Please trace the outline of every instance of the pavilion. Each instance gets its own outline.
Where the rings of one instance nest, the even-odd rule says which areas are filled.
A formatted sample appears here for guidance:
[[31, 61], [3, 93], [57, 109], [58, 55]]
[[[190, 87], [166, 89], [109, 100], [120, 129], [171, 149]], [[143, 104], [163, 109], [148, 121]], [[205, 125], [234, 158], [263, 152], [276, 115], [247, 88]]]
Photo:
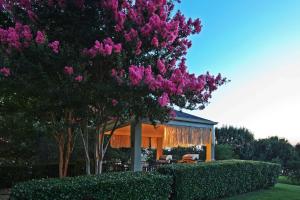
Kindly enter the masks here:
[[176, 117], [167, 123], [163, 124], [158, 124], [154, 127], [148, 120], [141, 120], [141, 122], [135, 123], [128, 123], [115, 130], [114, 134], [111, 139], [111, 148], [131, 148], [131, 153], [132, 171], [142, 171], [141, 158], [141, 148], [153, 148], [157, 150], [156, 160], [163, 154], [163, 148], [180, 147], [186, 147], [199, 145], [206, 146], [206, 161], [210, 161], [214, 160], [215, 150], [215, 131], [214, 127], [217, 123], [200, 117], [185, 113], [180, 111], [176, 111]]

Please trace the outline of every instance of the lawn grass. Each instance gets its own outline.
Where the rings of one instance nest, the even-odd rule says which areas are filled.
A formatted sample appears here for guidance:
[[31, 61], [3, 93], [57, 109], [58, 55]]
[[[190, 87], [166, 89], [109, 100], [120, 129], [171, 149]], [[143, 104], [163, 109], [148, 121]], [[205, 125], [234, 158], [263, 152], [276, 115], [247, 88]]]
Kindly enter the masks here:
[[272, 188], [271, 189], [258, 191], [232, 197], [224, 199], [223, 200], [271, 200], [300, 200], [300, 186], [286, 184], [278, 183]]

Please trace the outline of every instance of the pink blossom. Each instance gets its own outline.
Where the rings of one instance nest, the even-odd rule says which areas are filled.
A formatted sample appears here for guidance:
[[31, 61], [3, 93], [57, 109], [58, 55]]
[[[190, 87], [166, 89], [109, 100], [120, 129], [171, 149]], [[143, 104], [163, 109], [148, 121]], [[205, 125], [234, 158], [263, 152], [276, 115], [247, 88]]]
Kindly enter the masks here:
[[135, 29], [131, 28], [129, 32], [124, 34], [124, 37], [127, 42], [129, 42], [135, 39], [136, 37], [137, 39], [138, 33]]
[[165, 65], [162, 60], [158, 59], [157, 62], [157, 68], [158, 68], [160, 73], [163, 75], [167, 72], [166, 71]]
[[141, 51], [142, 41], [139, 40], [137, 43], [136, 48], [135, 54], [137, 55], [141, 54]]
[[113, 11], [117, 11], [118, 7], [118, 0], [104, 0], [103, 2], [103, 6], [112, 10]]
[[140, 66], [142, 67], [134, 66], [136, 65], [131, 65], [129, 68], [129, 77], [131, 81], [131, 84], [134, 86], [138, 85], [140, 83], [143, 78], [144, 74], [144, 67]]
[[146, 25], [141, 28], [141, 34], [146, 37], [149, 36], [149, 35], [153, 29], [152, 30], [152, 26], [148, 23]]
[[171, 109], [173, 110], [170, 110], [169, 115], [171, 119], [174, 119], [176, 117], [176, 113], [175, 110]]
[[92, 48], [87, 51], [89, 56], [91, 56], [93, 59], [97, 54], [97, 52], [95, 48]]
[[113, 40], [109, 37], [103, 40], [104, 45], [105, 44], [108, 44], [112, 46], [114, 44]]
[[14, 28], [10, 27], [7, 32], [7, 39], [6, 37], [7, 42], [10, 47], [15, 47], [13, 48], [19, 49], [21, 46], [20, 39], [19, 35]]
[[65, 66], [64, 69], [64, 73], [70, 75], [72, 75], [74, 72], [74, 70], [72, 66]]
[[118, 104], [118, 101], [115, 99], [112, 100], [112, 105], [115, 106]]
[[37, 16], [33, 11], [29, 10], [28, 9], [27, 14], [28, 16], [31, 21], [35, 22], [38, 18]]
[[115, 44], [113, 47], [114, 53], [120, 53], [122, 50], [122, 46], [120, 42], [119, 44]]
[[147, 67], [146, 67], [144, 71], [145, 76], [144, 80], [145, 78], [144, 82], [149, 85], [151, 85], [151, 83], [155, 80], [152, 73], [152, 69], [150, 65]]
[[103, 49], [103, 44], [101, 43], [97, 40], [96, 39], [94, 46], [95, 49], [99, 51], [101, 49]]
[[163, 107], [167, 106], [170, 101], [169, 98], [168, 94], [164, 92], [158, 99], [158, 103], [159, 103], [161, 107]]
[[149, 20], [149, 22], [152, 27], [152, 29], [160, 28], [161, 22], [160, 17], [157, 15], [155, 14], [151, 16]]
[[48, 46], [51, 48], [54, 53], [58, 54], [59, 52], [60, 42], [58, 41], [53, 41], [51, 44], [50, 42]]
[[7, 77], [11, 75], [10, 69], [6, 67], [2, 67], [1, 69], [0, 67], [0, 72], [3, 76]]
[[129, 11], [128, 15], [130, 19], [136, 22], [137, 20], [137, 13], [135, 9], [130, 8]]
[[194, 30], [195, 33], [199, 33], [201, 30], [201, 23], [200, 19], [197, 19], [193, 22]]
[[76, 76], [74, 80], [78, 82], [81, 82], [83, 80], [83, 76], [81, 75], [77, 75], [79, 76]]
[[44, 44], [46, 39], [45, 40], [45, 36], [43, 32], [39, 31], [37, 31], [37, 34], [35, 40], [37, 44]]
[[26, 26], [23, 26], [22, 36], [23, 36], [25, 40], [30, 41], [32, 38], [31, 30], [29, 26], [28, 25], [24, 25]]
[[157, 38], [158, 37], [153, 37], [152, 42], [151, 40], [151, 44], [155, 47], [158, 47], [159, 46], [159, 42]]
[[113, 47], [109, 44], [105, 44], [104, 50], [103, 54], [106, 55], [111, 55], [112, 53], [112, 51]]
[[117, 72], [116, 69], [113, 68], [111, 71], [111, 76], [115, 78], [117, 76]]
[[121, 12], [118, 12], [115, 16], [115, 20], [116, 18], [117, 24], [115, 29], [118, 33], [119, 32], [124, 29], [124, 23], [126, 19], [126, 14], [120, 11]]

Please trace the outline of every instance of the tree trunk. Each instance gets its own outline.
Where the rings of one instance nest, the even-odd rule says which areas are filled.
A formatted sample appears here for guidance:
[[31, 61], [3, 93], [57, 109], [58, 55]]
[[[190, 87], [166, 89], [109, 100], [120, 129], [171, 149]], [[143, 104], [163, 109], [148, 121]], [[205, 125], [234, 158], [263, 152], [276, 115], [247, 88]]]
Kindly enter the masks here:
[[91, 175], [91, 171], [90, 158], [88, 157], [86, 157], [86, 175]]
[[81, 126], [80, 133], [82, 140], [84, 148], [85, 154], [85, 163], [86, 175], [90, 175], [91, 173], [90, 157], [89, 154], [89, 135], [88, 130], [86, 122], [83, 126], [85, 130], [83, 134], [82, 128]]
[[104, 144], [105, 140], [105, 131], [106, 123], [104, 126], [102, 131], [99, 136], [99, 153], [98, 174], [101, 174], [103, 171], [103, 163], [105, 154], [107, 150], [108, 146], [110, 142], [110, 140], [113, 135], [118, 123], [119, 119], [118, 117], [113, 127], [111, 131], [110, 130], [109, 138], [106, 144]]
[[98, 173], [101, 174], [102, 174], [103, 166], [103, 160], [105, 152], [104, 151], [104, 132], [102, 133], [101, 134], [99, 138], [99, 164], [98, 168], [99, 166]]
[[59, 142], [58, 140], [59, 154], [59, 177], [61, 178], [63, 177], [64, 167], [64, 142], [62, 138], [61, 137]]
[[100, 157], [99, 152], [99, 140], [100, 128], [99, 126], [96, 130], [95, 147], [95, 174], [99, 174], [99, 161]]
[[62, 132], [54, 134], [54, 136], [57, 141], [58, 146], [59, 150], [59, 176], [60, 178], [65, 177], [67, 176], [69, 163], [71, 155], [73, 151], [74, 147], [74, 137], [72, 128], [70, 126], [72, 123], [72, 114], [69, 110], [66, 121], [69, 123], [69, 127], [67, 129], [67, 138], [65, 137], [65, 133], [62, 133]]

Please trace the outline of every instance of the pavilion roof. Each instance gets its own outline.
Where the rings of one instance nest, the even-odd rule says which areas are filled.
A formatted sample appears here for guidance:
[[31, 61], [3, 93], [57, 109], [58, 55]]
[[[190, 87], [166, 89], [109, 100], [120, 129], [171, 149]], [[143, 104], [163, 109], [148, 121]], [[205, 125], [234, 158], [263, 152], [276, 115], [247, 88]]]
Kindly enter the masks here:
[[181, 121], [193, 122], [205, 124], [211, 125], [215, 125], [218, 123], [204, 118], [201, 118], [201, 117], [190, 114], [180, 111], [174, 111], [176, 112], [176, 116], [174, 120]]

